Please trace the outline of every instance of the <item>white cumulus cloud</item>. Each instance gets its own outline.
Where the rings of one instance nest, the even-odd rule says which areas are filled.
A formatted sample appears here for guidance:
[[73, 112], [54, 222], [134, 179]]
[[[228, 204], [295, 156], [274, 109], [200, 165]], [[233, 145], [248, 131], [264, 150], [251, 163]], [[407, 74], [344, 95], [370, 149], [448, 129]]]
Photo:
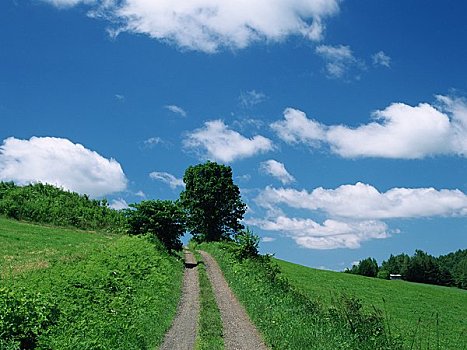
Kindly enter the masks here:
[[173, 175], [169, 173], [165, 172], [152, 172], [148, 175], [153, 179], [156, 180], [161, 181], [167, 184], [173, 189], [177, 188], [178, 187], [185, 187], [185, 185], [182, 179], [177, 178]]
[[[301, 246], [314, 249], [359, 248], [362, 242], [373, 239], [381, 239], [389, 237], [393, 233], [399, 233], [399, 230], [389, 230], [387, 224], [381, 220], [387, 219], [431, 217], [462, 217], [467, 216], [467, 195], [459, 190], [438, 190], [431, 188], [393, 188], [385, 192], [381, 192], [371, 185], [360, 183], [353, 185], [344, 185], [334, 189], [317, 188], [311, 191], [288, 188], [279, 188], [267, 187], [255, 198], [255, 202], [261, 207], [265, 208], [267, 213], [264, 218], [255, 217], [245, 220], [247, 224], [256, 226], [264, 230], [279, 232], [295, 240]], [[309, 212], [310, 217], [289, 217], [282, 210], [284, 206], [289, 208], [302, 209]], [[312, 219], [312, 215], [323, 215], [327, 218], [321, 224]]]
[[205, 122], [204, 127], [195, 130], [187, 135], [184, 141], [184, 147], [190, 149], [197, 151], [204, 158], [228, 163], [238, 159], [249, 157], [264, 152], [272, 150], [274, 148], [271, 140], [262, 136], [258, 135], [248, 138], [235, 131], [230, 129], [220, 120]]
[[271, 128], [276, 132], [281, 139], [288, 143], [294, 144], [299, 143], [304, 143], [310, 145], [319, 145], [319, 142], [326, 139], [326, 130], [325, 126], [314, 120], [308, 119], [305, 113], [296, 109], [288, 108], [284, 112], [284, 120], [275, 122], [271, 124]]
[[295, 181], [295, 179], [286, 169], [283, 163], [281, 163], [275, 160], [268, 160], [266, 161], [261, 163], [260, 166], [260, 170], [263, 172], [276, 178], [284, 184], [287, 184]]
[[115, 36], [120, 32], [127, 32], [146, 35], [159, 41], [172, 43], [183, 49], [196, 50], [211, 53], [223, 48], [242, 49], [258, 41], [274, 42], [281, 41], [292, 35], [298, 35], [313, 41], [318, 41], [322, 39], [325, 27], [324, 20], [329, 17], [339, 13], [339, 0], [258, 0], [254, 1], [194, 0], [159, 0], [155, 1], [141, 0], [42, 0], [59, 7], [68, 7], [80, 4], [88, 4], [90, 7], [89, 16], [108, 19], [113, 24], [111, 31]]
[[267, 187], [257, 196], [256, 201], [260, 206], [269, 209], [281, 204], [294, 208], [307, 209], [311, 211], [321, 211], [327, 213], [330, 217], [365, 219], [380, 219], [411, 218], [441, 216], [467, 216], [467, 195], [459, 190], [451, 190], [445, 189], [439, 190], [432, 188], [393, 188], [385, 192], [380, 192], [373, 186], [359, 182], [353, 185], [342, 185], [335, 189], [325, 189], [320, 187], [309, 192], [305, 190], [298, 190], [290, 188], [279, 188]]
[[284, 111], [284, 120], [278, 121], [270, 125], [281, 139], [288, 143], [303, 143], [313, 147], [321, 145], [328, 145], [332, 152], [346, 158], [369, 157], [416, 159], [439, 155], [452, 155], [467, 156], [467, 105], [464, 100], [441, 96], [437, 96], [438, 105], [434, 106], [427, 103], [422, 103], [416, 106], [412, 106], [401, 103], [394, 103], [383, 110], [379, 110], [373, 113], [374, 121], [354, 128], [343, 125], [334, 125], [328, 126], [306, 117], [304, 112], [289, 108]]
[[48, 137], [33, 137], [27, 141], [11, 137], [4, 140], [0, 150], [0, 181], [12, 181], [21, 185], [38, 182], [47, 183], [61, 187], [68, 190], [96, 197], [125, 190], [127, 185], [127, 179], [120, 164], [115, 159], [107, 159], [79, 144], [75, 144], [67, 139]]
[[372, 239], [381, 239], [389, 237], [389, 235], [386, 224], [380, 221], [346, 221], [327, 220], [320, 224], [310, 219], [302, 218], [292, 218], [283, 215], [272, 218], [262, 219], [253, 219], [247, 220], [247, 223], [259, 227], [264, 230], [280, 232], [291, 238], [300, 246], [311, 249], [325, 249], [348, 248], [352, 249], [359, 248], [362, 242]]

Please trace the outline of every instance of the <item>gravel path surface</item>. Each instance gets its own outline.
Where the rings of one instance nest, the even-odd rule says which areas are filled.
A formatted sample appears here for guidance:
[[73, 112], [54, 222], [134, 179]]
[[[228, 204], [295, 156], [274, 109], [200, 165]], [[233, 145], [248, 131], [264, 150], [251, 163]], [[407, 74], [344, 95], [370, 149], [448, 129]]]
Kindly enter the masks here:
[[182, 296], [178, 306], [177, 313], [170, 330], [166, 335], [163, 343], [159, 350], [190, 350], [194, 349], [197, 330], [198, 319], [200, 306], [199, 305], [199, 288], [198, 271], [196, 265], [196, 260], [191, 252], [185, 250], [185, 269], [183, 283]]
[[267, 348], [262, 340], [260, 335], [256, 328], [254, 327], [244, 309], [233, 294], [224, 277], [216, 261], [206, 252], [200, 251], [204, 261], [208, 275], [212, 285], [223, 323], [223, 330], [225, 346], [226, 350], [267, 350]]

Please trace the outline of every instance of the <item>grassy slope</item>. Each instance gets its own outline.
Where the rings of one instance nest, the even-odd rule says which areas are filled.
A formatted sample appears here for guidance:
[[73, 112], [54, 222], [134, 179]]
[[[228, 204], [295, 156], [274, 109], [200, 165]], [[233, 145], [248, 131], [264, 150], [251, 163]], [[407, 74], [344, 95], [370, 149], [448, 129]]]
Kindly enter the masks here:
[[58, 323], [48, 329], [49, 334], [38, 337], [39, 348], [66, 349], [138, 349], [153, 348], [160, 343], [174, 316], [180, 293], [182, 274], [182, 263], [155, 247], [145, 239], [97, 233], [68, 229], [46, 227], [0, 218], [0, 269], [1, 273], [0, 288], [5, 287], [19, 296], [32, 294], [55, 303], [60, 313]]
[[264, 264], [258, 260], [245, 260], [241, 262], [234, 258], [227, 246], [213, 243], [207, 244], [203, 243], [197, 248], [209, 252], [218, 262], [230, 286], [271, 349], [292, 350], [312, 349], [323, 350], [336, 350], [340, 349], [355, 350], [393, 349], [398, 348], [388, 341], [378, 326], [374, 327], [364, 321], [360, 324], [358, 320], [369, 320], [370, 315], [357, 312], [351, 313], [357, 317], [351, 322], [356, 326], [357, 330], [351, 330], [347, 319], [343, 313], [351, 309], [343, 309], [343, 303], [337, 304], [333, 309], [323, 308], [304, 296], [295, 292], [279, 279], [274, 279], [276, 269], [264, 260]]
[[[277, 260], [283, 272], [292, 284], [310, 296], [328, 304], [341, 293], [360, 298], [367, 307], [374, 306], [387, 310], [392, 331], [402, 335], [406, 344], [410, 347], [413, 340], [415, 348], [436, 348], [437, 340], [436, 313], [439, 317], [440, 347], [444, 349], [464, 349], [467, 345], [467, 291], [454, 288], [450, 288], [399, 281], [388, 281], [341, 273], [313, 269], [283, 261]], [[413, 335], [421, 319], [416, 336]]]
[[94, 250], [104, 246], [114, 239], [119, 237], [114, 235], [106, 235], [72, 229], [56, 228], [42, 226], [35, 224], [26, 223], [0, 217], [0, 275], [3, 279], [15, 276], [19, 274], [37, 269], [47, 268], [58, 262], [82, 258]]

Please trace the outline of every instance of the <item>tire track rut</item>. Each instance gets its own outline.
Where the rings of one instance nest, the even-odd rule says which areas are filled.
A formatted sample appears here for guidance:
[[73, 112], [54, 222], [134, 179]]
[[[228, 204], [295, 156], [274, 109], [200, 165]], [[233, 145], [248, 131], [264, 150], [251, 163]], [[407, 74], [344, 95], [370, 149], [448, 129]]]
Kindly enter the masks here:
[[217, 262], [207, 252], [200, 251], [213, 289], [220, 312], [223, 323], [223, 330], [225, 346], [226, 350], [266, 350], [268, 349], [264, 343], [258, 330], [254, 327], [244, 309], [235, 296], [228, 285]]
[[185, 258], [185, 270], [183, 280], [182, 295], [178, 307], [176, 316], [170, 329], [166, 335], [162, 344], [159, 350], [189, 350], [194, 349], [197, 333], [197, 328], [200, 308], [199, 299], [200, 290], [199, 283], [198, 270], [196, 264], [196, 260], [191, 252], [184, 250]]

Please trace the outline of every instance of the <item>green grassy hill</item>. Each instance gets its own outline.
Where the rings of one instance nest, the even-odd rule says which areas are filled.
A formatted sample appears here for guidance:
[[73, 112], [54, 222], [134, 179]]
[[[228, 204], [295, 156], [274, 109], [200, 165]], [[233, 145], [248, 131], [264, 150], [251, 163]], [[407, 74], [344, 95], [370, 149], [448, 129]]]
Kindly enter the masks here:
[[401, 335], [407, 348], [420, 349], [438, 349], [438, 338], [440, 349], [467, 349], [467, 291], [455, 288], [451, 288], [400, 281], [391, 281], [329, 271], [318, 270], [283, 261], [276, 260], [282, 271], [291, 284], [313, 299], [318, 299], [324, 304], [331, 304], [332, 300], [344, 293], [349, 296], [355, 296], [362, 300], [364, 306], [368, 309], [375, 307], [385, 311], [385, 316], [389, 323], [392, 333]]
[[229, 285], [246, 310], [251, 319], [263, 336], [266, 343], [271, 349], [292, 350], [312, 349], [325, 350], [402, 350], [400, 343], [389, 336], [386, 332], [384, 325], [384, 320], [372, 311], [368, 312], [360, 308], [357, 301], [350, 299], [339, 300], [330, 306], [324, 306], [298, 292], [283, 278], [276, 264], [268, 256], [248, 258], [241, 258], [241, 247], [232, 243], [203, 243], [196, 247], [210, 253], [218, 262]]
[[41, 349], [151, 349], [160, 344], [174, 316], [179, 298], [183, 268], [181, 261], [145, 238], [116, 235], [72, 229], [48, 227], [20, 222], [0, 217], [0, 349], [36, 348]]

